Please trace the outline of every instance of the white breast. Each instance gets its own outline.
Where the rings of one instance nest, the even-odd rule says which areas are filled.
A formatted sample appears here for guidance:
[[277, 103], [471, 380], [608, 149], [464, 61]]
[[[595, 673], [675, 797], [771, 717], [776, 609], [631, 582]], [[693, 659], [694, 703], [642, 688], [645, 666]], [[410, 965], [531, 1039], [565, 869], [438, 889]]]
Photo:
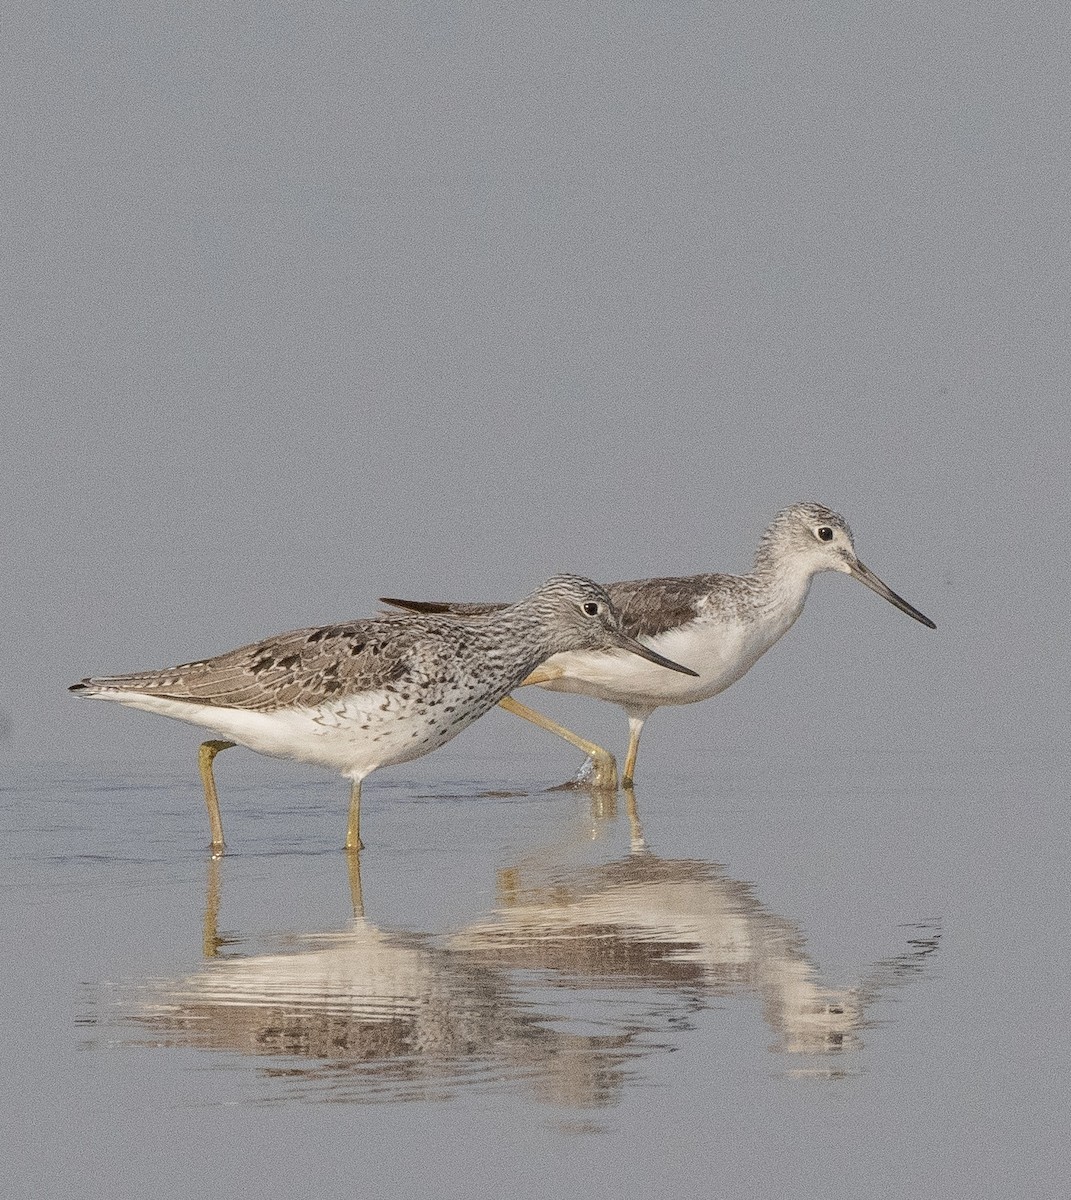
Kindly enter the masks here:
[[661, 654], [699, 673], [697, 678], [668, 670], [626, 652], [558, 654], [536, 674], [562, 672], [539, 685], [551, 690], [578, 693], [617, 703], [631, 712], [649, 712], [660, 706], [694, 703], [720, 693], [745, 674], [764, 653], [790, 628], [799, 611], [769, 613], [764, 620], [741, 620], [736, 617], [701, 618], [659, 636], [640, 639]]

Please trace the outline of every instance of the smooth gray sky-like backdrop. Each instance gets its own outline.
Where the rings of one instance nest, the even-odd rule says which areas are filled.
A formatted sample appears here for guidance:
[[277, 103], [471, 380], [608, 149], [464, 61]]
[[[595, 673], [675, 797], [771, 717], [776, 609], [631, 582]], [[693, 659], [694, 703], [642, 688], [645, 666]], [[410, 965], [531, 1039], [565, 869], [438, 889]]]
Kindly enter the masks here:
[[[2, 85], [10, 118], [5, 177], [2, 491], [3, 707], [8, 760], [182, 761], [198, 736], [180, 726], [66, 696], [78, 676], [168, 665], [290, 628], [372, 613], [377, 594], [512, 598], [561, 568], [607, 579], [746, 567], [761, 529], [780, 505], [810, 497], [839, 508], [853, 525], [863, 560], [939, 623], [932, 635], [845, 578], [820, 578], [799, 627], [722, 700], [655, 717], [646, 736], [646, 761], [740, 747], [1007, 747], [1040, 754], [1067, 745], [1071, 126], [1066, 5], [887, 3], [356, 5], [312, 3], [17, 5], [7, 18]], [[546, 757], [555, 776], [576, 756], [538, 732], [495, 713], [443, 753], [460, 756], [492, 741]], [[624, 721], [615, 709], [541, 694], [535, 702], [621, 748]]]
[[[1071, 8], [1065, 0], [747, 0], [741, 3], [388, 3], [17, 0], [5, 6], [0, 71], [4, 117], [0, 347], [0, 979], [0, 1176], [15, 1195], [187, 1200], [206, 1188], [236, 1197], [557, 1197], [1047, 1200], [1068, 1188], [1071, 737], [1068, 629], [1071, 427]], [[608, 580], [746, 567], [772, 514], [799, 498], [828, 502], [852, 522], [862, 560], [939, 625], [930, 632], [846, 577], [819, 577], [799, 624], [747, 677], [714, 701], [655, 713], [645, 729], [636, 796], [646, 838], [581, 795], [542, 793], [580, 767], [577, 750], [496, 711], [441, 751], [367, 781], [361, 875], [342, 859], [346, 785], [310, 768], [234, 750], [218, 768], [230, 853], [211, 862], [194, 753], [204, 731], [66, 693], [79, 676], [167, 666], [285, 630], [374, 613], [378, 595], [511, 599], [560, 569]], [[259, 998], [270, 1032], [226, 1002], [219, 1051], [169, 1039], [136, 1016], [202, 972], [286, 958]], [[622, 711], [581, 698], [528, 692], [522, 698], [623, 754]], [[456, 958], [469, 930], [499, 928], [516, 901], [547, 913], [518, 957]], [[300, 961], [356, 909], [351, 966], [326, 983]], [[546, 1088], [532, 1068], [553, 1029], [566, 1081], [603, 1080], [603, 1090]], [[828, 1039], [803, 1056], [784, 1045], [792, 1014]]]

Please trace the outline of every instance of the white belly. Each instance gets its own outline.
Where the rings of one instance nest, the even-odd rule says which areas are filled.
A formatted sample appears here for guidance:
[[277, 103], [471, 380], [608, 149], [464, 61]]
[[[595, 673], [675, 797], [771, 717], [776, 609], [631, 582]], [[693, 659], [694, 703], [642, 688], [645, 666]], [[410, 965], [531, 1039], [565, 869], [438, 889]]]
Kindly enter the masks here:
[[95, 696], [206, 728], [257, 752], [331, 768], [351, 778], [361, 778], [381, 766], [409, 761], [443, 745], [490, 707], [458, 702], [452, 713], [400, 701], [397, 693], [374, 692], [353, 696], [321, 708], [300, 708], [263, 712], [207, 706], [137, 693], [99, 691]]
[[661, 706], [690, 704], [714, 696], [742, 677], [794, 622], [796, 613], [774, 622], [697, 621], [656, 637], [644, 637], [639, 640], [661, 654], [697, 672], [697, 678], [670, 671], [624, 651], [568, 653], [555, 656], [536, 672], [537, 676], [559, 671], [560, 675], [539, 684], [547, 689], [586, 695], [616, 703], [631, 713], [648, 713]]

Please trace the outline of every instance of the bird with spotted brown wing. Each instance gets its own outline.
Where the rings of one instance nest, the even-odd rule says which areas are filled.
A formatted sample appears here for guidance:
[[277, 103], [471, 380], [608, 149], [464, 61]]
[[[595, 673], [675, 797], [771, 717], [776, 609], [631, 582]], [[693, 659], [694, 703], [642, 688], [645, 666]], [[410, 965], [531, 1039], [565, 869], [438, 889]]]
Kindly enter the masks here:
[[82, 680], [69, 690], [203, 726], [223, 735], [201, 745], [200, 765], [215, 851], [222, 851], [224, 839], [212, 766], [216, 753], [237, 743], [260, 752], [335, 769], [352, 781], [346, 849], [362, 849], [359, 830], [361, 782], [380, 766], [410, 761], [443, 745], [495, 705], [548, 657], [565, 651], [613, 649], [637, 654], [659, 669], [691, 673], [622, 632], [619, 615], [603, 588], [582, 577], [560, 574], [518, 603], [499, 608], [494, 614], [469, 619], [434, 615], [393, 615], [286, 633], [213, 657], [161, 670]]

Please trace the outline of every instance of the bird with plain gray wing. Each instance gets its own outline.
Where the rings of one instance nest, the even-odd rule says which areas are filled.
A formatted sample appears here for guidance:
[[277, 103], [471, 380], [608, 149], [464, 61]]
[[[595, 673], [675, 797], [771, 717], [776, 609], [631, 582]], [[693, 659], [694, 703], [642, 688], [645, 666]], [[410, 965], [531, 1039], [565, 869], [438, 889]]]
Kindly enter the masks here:
[[362, 849], [359, 829], [361, 782], [378, 767], [409, 761], [440, 747], [493, 707], [547, 658], [565, 652], [614, 650], [638, 655], [657, 668], [692, 674], [623, 632], [619, 616], [603, 587], [578, 576], [558, 575], [522, 601], [475, 618], [399, 614], [286, 633], [211, 658], [161, 670], [80, 681], [70, 691], [187, 721], [224, 735], [201, 745], [200, 764], [215, 851], [225, 844], [212, 765], [217, 752], [238, 743], [259, 752], [335, 769], [352, 781], [346, 849]]
[[[850, 528], [841, 515], [817, 503], [799, 503], [780, 512], [762, 535], [751, 572], [743, 575], [711, 574], [618, 582], [607, 585], [608, 594], [622, 615], [624, 630], [642, 643], [694, 669], [691, 676], [652, 671], [645, 663], [617, 651], [566, 651], [551, 657], [524, 680], [523, 684], [589, 696], [621, 705], [627, 715], [630, 734], [623, 781], [628, 787], [633, 781], [640, 737], [645, 721], [657, 707], [695, 703], [720, 693], [742, 677], [792, 626], [802, 611], [813, 577], [827, 570], [849, 574], [915, 620], [934, 630], [935, 624], [887, 586], [859, 560]], [[500, 702], [503, 707], [565, 738], [592, 758], [594, 786], [615, 786], [617, 767], [611, 754], [508, 696]], [[381, 602], [421, 613], [450, 613], [472, 619], [498, 610], [494, 604], [408, 601], [384, 597]]]

